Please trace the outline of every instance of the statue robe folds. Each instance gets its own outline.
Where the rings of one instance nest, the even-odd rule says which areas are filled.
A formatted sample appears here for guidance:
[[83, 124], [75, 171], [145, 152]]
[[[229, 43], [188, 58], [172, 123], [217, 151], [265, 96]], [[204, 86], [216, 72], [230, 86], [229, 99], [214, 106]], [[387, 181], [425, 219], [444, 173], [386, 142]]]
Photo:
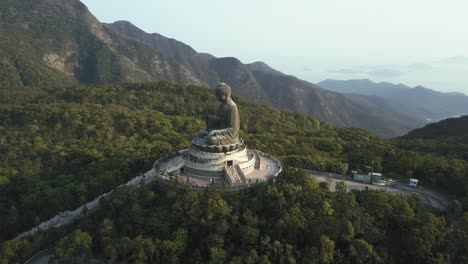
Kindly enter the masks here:
[[239, 142], [240, 119], [238, 111], [237, 106], [233, 100], [231, 99], [226, 102], [223, 102], [218, 108], [217, 112], [217, 116], [213, 117], [207, 117], [207, 123], [208, 131], [215, 131], [214, 135], [207, 138], [207, 143], [210, 145], [224, 145], [235, 144]]

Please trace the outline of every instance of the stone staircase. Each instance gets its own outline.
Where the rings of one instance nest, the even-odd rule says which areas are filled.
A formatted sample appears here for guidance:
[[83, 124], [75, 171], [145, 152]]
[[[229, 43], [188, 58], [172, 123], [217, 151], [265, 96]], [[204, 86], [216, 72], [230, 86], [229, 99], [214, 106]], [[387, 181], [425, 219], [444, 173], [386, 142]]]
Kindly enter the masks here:
[[241, 170], [238, 164], [237, 166], [225, 166], [225, 177], [227, 182], [232, 186], [236, 185], [245, 184], [246, 182], [245, 176], [243, 172]]

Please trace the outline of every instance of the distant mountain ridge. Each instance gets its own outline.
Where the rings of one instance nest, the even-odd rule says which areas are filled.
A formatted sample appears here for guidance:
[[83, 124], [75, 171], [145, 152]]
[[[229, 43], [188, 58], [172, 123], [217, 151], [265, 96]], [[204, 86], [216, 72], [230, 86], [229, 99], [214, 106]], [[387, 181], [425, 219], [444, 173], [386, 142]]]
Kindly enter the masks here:
[[448, 117], [459, 116], [468, 113], [468, 96], [461, 93], [444, 93], [432, 90], [421, 86], [417, 86], [413, 88], [402, 84], [394, 84], [385, 82], [377, 83], [365, 79], [363, 80], [326, 80], [317, 84], [323, 88], [349, 95], [357, 96], [355, 95], [375, 96], [386, 100], [391, 107], [400, 113], [405, 114], [421, 122], [435, 122]]
[[106, 83], [166, 81], [183, 85], [192, 84], [212, 87], [221, 81], [231, 84], [235, 94], [247, 97], [253, 100], [286, 110], [302, 112], [339, 127], [350, 126], [367, 129], [383, 136], [390, 137], [400, 135], [414, 128], [417, 123], [411, 118], [403, 114], [393, 115], [381, 107], [351, 99], [341, 94], [325, 90], [316, 85], [282, 73], [261, 62], [245, 64], [235, 58], [217, 58], [207, 53], [198, 53], [188, 45], [173, 39], [167, 38], [159, 34], [149, 34], [126, 21], [119, 21], [109, 24], [102, 24], [90, 13], [86, 6], [77, 0], [3, 0], [0, 4], [0, 72], [0, 86], [30, 86], [72, 83], [82, 83], [99, 84]]
[[256, 62], [245, 65], [247, 66], [249, 70], [254, 71], [259, 71], [276, 75], [285, 75], [285, 74], [272, 68], [265, 63], [258, 61], [260, 62]]

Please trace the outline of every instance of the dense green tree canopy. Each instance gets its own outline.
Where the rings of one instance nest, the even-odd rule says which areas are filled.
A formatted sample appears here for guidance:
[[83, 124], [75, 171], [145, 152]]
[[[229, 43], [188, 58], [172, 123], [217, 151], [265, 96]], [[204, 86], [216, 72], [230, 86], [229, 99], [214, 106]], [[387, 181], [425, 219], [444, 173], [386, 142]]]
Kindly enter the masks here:
[[[216, 100], [208, 89], [191, 86], [182, 87], [162, 82], [150, 84], [107, 85], [94, 87], [0, 88], [0, 239], [3, 243], [0, 252], [0, 263], [17, 263], [43, 248], [53, 246], [59, 260], [79, 261], [87, 257], [109, 262], [156, 263], [200, 262], [225, 263], [397, 263], [402, 259], [412, 263], [443, 263], [449, 258], [465, 261], [466, 220], [468, 181], [468, 163], [459, 156], [447, 158], [438, 153], [425, 153], [408, 145], [404, 149], [363, 130], [350, 128], [335, 128], [303, 114], [284, 112], [250, 102], [242, 98], [235, 98], [240, 108], [242, 136], [250, 147], [274, 154], [288, 168], [292, 167], [342, 173], [346, 173], [347, 163], [350, 169], [366, 170], [373, 163], [375, 170], [402, 177], [418, 177], [425, 186], [436, 186], [457, 196], [458, 201], [451, 204], [449, 224], [443, 215], [427, 211], [415, 197], [401, 197], [379, 192], [346, 192], [346, 188], [339, 185], [336, 193], [330, 193], [300, 171], [289, 170], [275, 182], [237, 193], [224, 193], [214, 190], [203, 191], [181, 190], [157, 183], [150, 186], [124, 188], [105, 200], [98, 211], [72, 227], [41, 235], [33, 240], [5, 241], [62, 211], [72, 209], [125, 182], [132, 177], [150, 168], [156, 159], [175, 150], [188, 148], [191, 139], [204, 124], [201, 118], [204, 109], [215, 110]], [[64, 244], [75, 245], [67, 249]]]

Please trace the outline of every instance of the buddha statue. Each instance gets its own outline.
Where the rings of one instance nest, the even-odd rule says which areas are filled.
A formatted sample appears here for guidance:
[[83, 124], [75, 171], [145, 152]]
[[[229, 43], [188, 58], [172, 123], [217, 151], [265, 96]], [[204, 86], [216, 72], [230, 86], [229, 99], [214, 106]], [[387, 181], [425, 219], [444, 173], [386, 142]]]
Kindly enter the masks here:
[[205, 115], [205, 118], [207, 129], [203, 129], [199, 132], [198, 137], [205, 145], [226, 145], [235, 144], [239, 142], [240, 119], [237, 106], [231, 97], [231, 89], [226, 83], [220, 83], [215, 89], [216, 97], [222, 102], [218, 108], [216, 115]]

